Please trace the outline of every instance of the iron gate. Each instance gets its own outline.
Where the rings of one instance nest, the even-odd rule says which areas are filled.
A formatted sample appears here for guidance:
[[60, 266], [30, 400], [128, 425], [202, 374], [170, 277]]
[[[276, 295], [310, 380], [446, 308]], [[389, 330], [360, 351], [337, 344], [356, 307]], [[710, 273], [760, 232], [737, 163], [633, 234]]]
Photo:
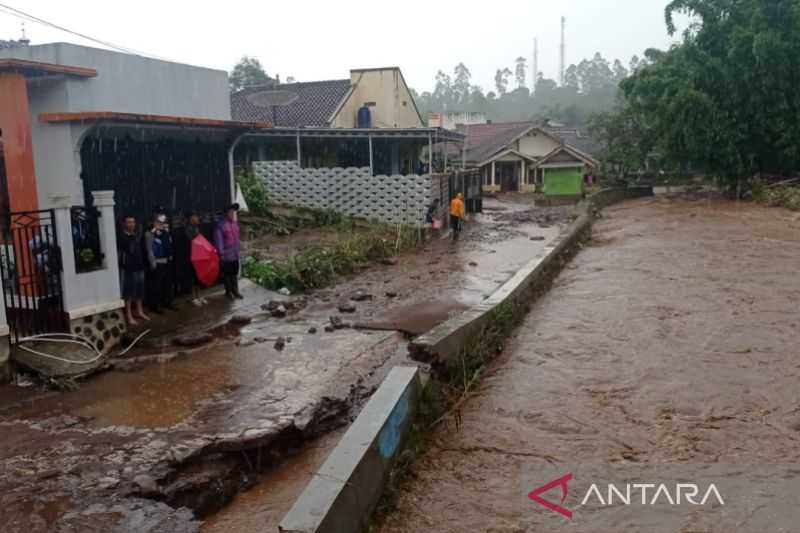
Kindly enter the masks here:
[[2, 216], [2, 244], [0, 250], [0, 273], [4, 291], [4, 302], [12, 343], [16, 343], [22, 338], [37, 334], [66, 331], [68, 325], [64, 311], [61, 280], [62, 262], [61, 250], [58, 244], [53, 210], [40, 211], [15, 212]]

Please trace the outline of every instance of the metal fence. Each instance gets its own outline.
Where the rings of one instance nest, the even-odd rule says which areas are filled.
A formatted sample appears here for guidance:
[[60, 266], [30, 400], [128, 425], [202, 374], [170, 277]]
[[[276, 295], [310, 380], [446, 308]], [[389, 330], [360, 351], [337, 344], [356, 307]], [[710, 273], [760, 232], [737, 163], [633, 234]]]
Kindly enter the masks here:
[[53, 210], [18, 212], [2, 215], [3, 221], [2, 244], [0, 250], [0, 270], [4, 291], [4, 301], [12, 342], [17, 342], [21, 338], [41, 333], [66, 331], [67, 324], [63, 303], [61, 274], [62, 270], [62, 254], [57, 239]]
[[101, 213], [94, 207], [72, 207], [71, 212], [71, 230], [76, 270], [77, 274], [95, 271], [103, 268], [104, 258], [100, 242], [99, 218]]

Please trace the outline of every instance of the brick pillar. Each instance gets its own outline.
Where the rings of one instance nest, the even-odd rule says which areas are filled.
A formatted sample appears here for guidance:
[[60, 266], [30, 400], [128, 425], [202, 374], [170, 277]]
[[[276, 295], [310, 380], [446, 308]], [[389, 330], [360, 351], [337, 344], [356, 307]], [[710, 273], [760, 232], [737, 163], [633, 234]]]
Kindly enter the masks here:
[[2, 137], [8, 186], [9, 203], [11, 211], [32, 211], [38, 209], [38, 202], [32, 142], [31, 127], [26, 81], [23, 75], [15, 73], [0, 73], [0, 129]]

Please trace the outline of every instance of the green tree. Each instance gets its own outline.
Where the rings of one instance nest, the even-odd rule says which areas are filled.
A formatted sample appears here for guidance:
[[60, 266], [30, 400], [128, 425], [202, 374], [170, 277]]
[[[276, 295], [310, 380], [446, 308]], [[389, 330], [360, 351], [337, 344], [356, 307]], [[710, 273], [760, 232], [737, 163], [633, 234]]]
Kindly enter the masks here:
[[256, 58], [248, 56], [243, 56], [233, 69], [229, 76], [229, 82], [231, 91], [235, 92], [247, 87], [267, 84], [273, 80], [265, 71], [260, 61]]
[[498, 94], [502, 96], [507, 93], [508, 79], [512, 74], [509, 68], [497, 69], [494, 80], [495, 80], [495, 85]]

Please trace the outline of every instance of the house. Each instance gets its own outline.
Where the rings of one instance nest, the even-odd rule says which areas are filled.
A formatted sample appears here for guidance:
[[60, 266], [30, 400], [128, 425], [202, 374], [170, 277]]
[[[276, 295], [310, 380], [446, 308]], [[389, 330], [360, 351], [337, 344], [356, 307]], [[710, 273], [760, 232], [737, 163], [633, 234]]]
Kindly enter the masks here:
[[235, 120], [269, 122], [276, 127], [297, 128], [354, 128], [358, 126], [359, 114], [364, 109], [368, 110], [368, 121], [361, 127], [386, 128], [421, 128], [424, 124], [404, 77], [398, 67], [351, 69], [349, 79], [276, 84], [246, 88], [231, 95], [232, 116]]
[[[124, 214], [134, 214], [142, 223], [155, 206], [163, 206], [176, 216], [191, 208], [210, 219], [235, 197], [230, 152], [236, 139], [245, 133], [269, 125], [262, 123], [244, 123], [231, 120], [227, 72], [64, 43], [0, 47], [0, 135], [4, 156], [0, 176], [7, 184], [0, 194], [8, 209], [2, 234], [4, 305], [13, 338], [57, 329], [86, 332], [107, 349], [119, 338], [107, 333], [124, 329], [118, 309], [122, 306], [116, 255], [116, 219]], [[102, 319], [102, 334], [91, 328]], [[52, 261], [59, 260], [49, 269], [42, 258]], [[26, 265], [39, 268], [22, 273]]]
[[582, 194], [584, 175], [598, 168], [600, 164], [591, 155], [570, 143], [583, 139], [576, 130], [558, 129], [550, 124], [541, 125], [531, 122], [509, 122], [459, 126], [459, 131], [465, 134], [465, 159], [467, 166], [478, 168], [482, 176], [484, 190], [488, 192], [503, 192], [512, 191], [531, 192], [539, 189], [552, 196], [570, 196]]

